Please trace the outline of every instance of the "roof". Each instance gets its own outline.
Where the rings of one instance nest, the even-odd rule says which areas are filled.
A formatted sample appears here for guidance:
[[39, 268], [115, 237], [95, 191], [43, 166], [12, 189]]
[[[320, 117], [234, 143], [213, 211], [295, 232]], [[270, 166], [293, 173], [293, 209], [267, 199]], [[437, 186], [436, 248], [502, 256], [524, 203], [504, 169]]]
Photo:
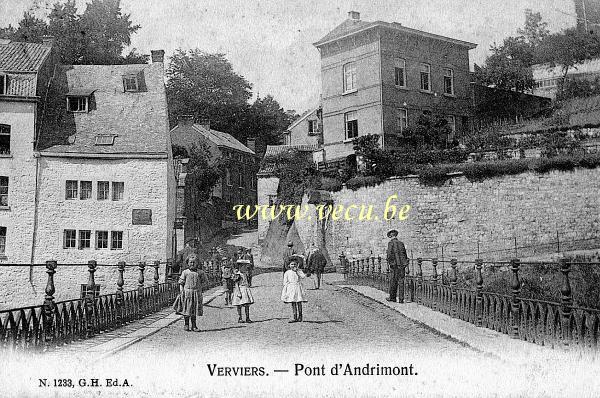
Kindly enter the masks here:
[[303, 114], [290, 124], [290, 126], [285, 130], [291, 130], [308, 117], [317, 111], [321, 106], [322, 105], [320, 105], [316, 107], [308, 110], [303, 113]]
[[230, 134], [214, 130], [198, 124], [179, 124], [171, 130], [172, 140], [174, 145], [181, 145], [190, 144], [195, 141], [195, 137], [199, 134], [219, 147], [224, 147], [252, 155], [256, 154]]
[[34, 73], [7, 73], [7, 88], [6, 95], [12, 96], [29, 97], [35, 97], [37, 94], [37, 75]]
[[[49, 96], [41, 125], [41, 131], [37, 149], [43, 153], [57, 153], [63, 156], [88, 156], [92, 154], [130, 156], [138, 155], [167, 156], [169, 149], [168, 120], [163, 63], [148, 64], [110, 65], [63, 65], [58, 67], [52, 81]], [[85, 95], [89, 94], [89, 112], [66, 112], [66, 96], [74, 93]], [[140, 92], [124, 92], [122, 75], [141, 72]], [[96, 145], [96, 138], [99, 134], [116, 136], [113, 145]]]
[[259, 172], [256, 174], [263, 177], [272, 175], [275, 169], [275, 165], [273, 162], [265, 161], [269, 157], [277, 155], [286, 151], [292, 150], [296, 150], [302, 152], [310, 153], [318, 149], [316, 145], [279, 145], [275, 146], [271, 145], [267, 145], [264, 157]]
[[50, 53], [51, 47], [43, 44], [19, 42], [9, 42], [4, 40], [0, 42], [0, 71], [9, 72], [37, 72]]
[[477, 44], [444, 36], [422, 31], [415, 29], [406, 27], [396, 22], [391, 23], [382, 21], [369, 22], [360, 20], [347, 19], [314, 44], [317, 48], [323, 45], [354, 34], [360, 32], [377, 27], [381, 27], [398, 31], [405, 33], [422, 36], [430, 38], [444, 41], [463, 46], [471, 49], [475, 48]]

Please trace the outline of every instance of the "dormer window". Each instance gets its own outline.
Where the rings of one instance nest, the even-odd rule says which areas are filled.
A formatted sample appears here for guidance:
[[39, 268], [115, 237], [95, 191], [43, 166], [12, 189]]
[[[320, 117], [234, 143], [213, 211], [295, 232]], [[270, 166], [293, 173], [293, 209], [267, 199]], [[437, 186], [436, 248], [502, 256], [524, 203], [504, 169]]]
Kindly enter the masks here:
[[66, 94], [67, 100], [67, 109], [69, 112], [80, 113], [89, 112], [89, 100], [93, 92], [89, 90], [75, 90], [70, 92]]
[[142, 91], [142, 71], [137, 73], [133, 73], [127, 74], [122, 76], [123, 82], [123, 87], [125, 92], [138, 92]]

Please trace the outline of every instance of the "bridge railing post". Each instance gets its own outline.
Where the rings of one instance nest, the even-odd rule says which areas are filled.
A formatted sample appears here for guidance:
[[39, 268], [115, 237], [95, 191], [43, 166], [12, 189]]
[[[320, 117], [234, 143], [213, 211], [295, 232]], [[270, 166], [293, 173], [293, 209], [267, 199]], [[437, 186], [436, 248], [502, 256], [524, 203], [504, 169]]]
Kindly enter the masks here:
[[118, 270], [118, 274], [116, 296], [115, 303], [116, 307], [117, 321], [117, 325], [119, 326], [125, 323], [124, 310], [124, 293], [123, 291], [124, 281], [125, 261], [120, 261], [117, 266]]
[[433, 258], [432, 261], [433, 272], [432, 274], [433, 284], [432, 307], [435, 311], [439, 308], [437, 300], [438, 300], [438, 277], [437, 268], [438, 262], [437, 258]]
[[417, 292], [417, 301], [419, 304], [423, 304], [423, 280], [422, 263], [423, 259], [419, 257], [418, 259], [417, 257], [417, 285], [418, 283]]
[[145, 314], [144, 279], [144, 271], [146, 266], [145, 262], [139, 262], [138, 267], [139, 272], [138, 285], [138, 304], [137, 308], [138, 312], [137, 317], [142, 318]]
[[44, 350], [48, 350], [54, 341], [54, 318], [55, 308], [54, 295], [55, 291], [54, 274], [56, 273], [57, 263], [56, 261], [46, 261], [47, 282], [45, 290], [45, 297], [43, 305], [43, 316], [44, 338]]
[[511, 305], [511, 338], [519, 338], [520, 310], [520, 300], [519, 296], [521, 289], [519, 275], [520, 259], [512, 259], [511, 262], [511, 281], [510, 285], [512, 294]]
[[573, 299], [569, 276], [570, 270], [570, 263], [564, 258], [559, 259], [560, 270], [563, 275], [563, 279], [561, 289], [561, 310], [562, 336], [560, 336], [563, 341], [563, 346], [569, 346], [571, 339], [570, 320], [572, 311]]
[[161, 302], [159, 286], [159, 277], [160, 279], [159, 273], [160, 261], [156, 260], [153, 265], [154, 271], [153, 279], [154, 295], [154, 301], [153, 299], [154, 307], [154, 311], [158, 311], [159, 307], [160, 309]]
[[482, 259], [476, 259], [475, 261], [476, 267], [475, 265], [476, 271], [475, 279], [476, 287], [476, 310], [477, 326], [481, 327], [483, 323], [483, 279], [482, 275], [483, 261]]
[[457, 259], [453, 258], [451, 261], [451, 270], [452, 272], [450, 278], [451, 295], [450, 306], [451, 316], [456, 318], [458, 310], [457, 307], [458, 307], [457, 286], [458, 281], [457, 274]]
[[96, 287], [94, 274], [96, 270], [97, 264], [96, 260], [89, 260], [88, 263], [88, 269], [89, 275], [88, 282], [86, 288], [87, 289], [85, 297], [86, 325], [86, 337], [88, 338], [92, 337], [95, 333], [95, 325], [97, 318], [96, 307], [95, 303], [96, 299], [95, 294], [95, 289]]
[[383, 288], [383, 282], [382, 265], [381, 256], [378, 255], [377, 259], [378, 273], [378, 285], [380, 290], [384, 289]]

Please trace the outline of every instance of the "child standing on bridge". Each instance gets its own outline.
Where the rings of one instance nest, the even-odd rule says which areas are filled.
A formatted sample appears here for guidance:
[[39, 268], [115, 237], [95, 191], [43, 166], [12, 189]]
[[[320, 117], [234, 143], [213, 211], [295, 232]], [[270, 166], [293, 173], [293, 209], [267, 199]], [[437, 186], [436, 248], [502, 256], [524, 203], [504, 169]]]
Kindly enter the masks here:
[[248, 284], [247, 274], [241, 271], [240, 268], [249, 266], [250, 262], [249, 260], [242, 259], [238, 259], [234, 267], [233, 276], [234, 283], [233, 298], [233, 303], [237, 308], [239, 318], [238, 319], [238, 323], [244, 323], [242, 316], [242, 306], [245, 310], [246, 319], [245, 323], [252, 323], [249, 314], [249, 306], [255, 302], [250, 288]]
[[298, 267], [298, 260], [295, 256], [290, 263], [290, 269], [286, 271], [284, 275], [282, 295], [280, 299], [286, 303], [292, 303], [293, 317], [294, 319], [289, 321], [289, 323], [301, 322], [303, 321], [302, 306], [302, 302], [306, 302], [306, 292], [304, 287], [300, 281], [307, 276]]
[[230, 262], [228, 257], [223, 257], [222, 260], [222, 268], [221, 266], [223, 284], [225, 289], [226, 289], [225, 294], [225, 305], [232, 305], [232, 295], [234, 286], [234, 282], [232, 278], [233, 276], [233, 268]]

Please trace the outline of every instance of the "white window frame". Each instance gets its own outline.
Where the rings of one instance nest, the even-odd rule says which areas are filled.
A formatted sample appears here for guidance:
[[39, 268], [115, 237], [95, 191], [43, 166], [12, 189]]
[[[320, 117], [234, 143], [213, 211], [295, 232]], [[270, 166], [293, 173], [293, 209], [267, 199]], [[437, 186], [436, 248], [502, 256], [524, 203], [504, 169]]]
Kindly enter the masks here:
[[[112, 201], [121, 201], [125, 199], [125, 187], [124, 182], [112, 182], [112, 195], [111, 197]], [[122, 189], [119, 196], [116, 196], [120, 193], [119, 192], [116, 188], [117, 187], [122, 187]]]
[[[124, 76], [123, 77], [123, 84], [124, 92], [139, 92], [139, 79], [137, 75], [126, 75]], [[132, 88], [127, 84], [131, 81], [133, 81], [135, 86], [136, 87]]]
[[[97, 200], [100, 201], [110, 200], [111, 199], [110, 192], [110, 182], [108, 181], [97, 181]], [[103, 192], [107, 193], [105, 197], [101, 197], [101, 193], [105, 193]], [[101, 189], [101, 184], [107, 188], [105, 191], [105, 189]]]
[[[80, 181], [79, 194], [79, 199], [82, 200], [91, 200], [93, 197], [93, 185], [92, 181]], [[84, 183], [85, 183], [85, 185], [89, 186], [89, 196], [85, 197], [83, 196], [84, 190]], [[87, 188], [86, 186], [86, 190], [87, 192]]]
[[[431, 92], [432, 91], [431, 82], [431, 65], [426, 63], [421, 63], [420, 72], [420, 87], [421, 91], [427, 92]], [[427, 76], [427, 88], [425, 88], [424, 81], [423, 77], [425, 76], [423, 75]], [[422, 70], [426, 68], [426, 71]]]
[[7, 227], [1, 226], [0, 227], [0, 256], [4, 256], [6, 252], [6, 247], [7, 231]]
[[343, 93], [348, 93], [357, 91], [356, 65], [354, 61], [347, 63], [343, 65]]
[[[396, 87], [406, 88], [407, 87], [406, 76], [406, 63], [405, 59], [399, 58], [395, 58], [394, 61], [394, 83]], [[402, 69], [402, 83], [404, 84], [398, 84], [398, 69]]]
[[[87, 113], [89, 108], [89, 97], [85, 96], [67, 96], [67, 111], [73, 113]], [[81, 109], [81, 106], [78, 106], [76, 110], [72, 110], [71, 107], [71, 101], [72, 101], [74, 100], [78, 101], [78, 105], [82, 105], [80, 101], [83, 101], [83, 109]]]
[[[78, 248], [81, 250], [91, 249], [92, 245], [91, 246], [92, 232], [91, 230], [80, 230], [78, 231], [79, 243]], [[83, 239], [84, 232], [85, 233], [89, 233], [87, 239]], [[86, 241], [88, 242], [88, 246], [84, 247], [83, 245], [85, 240]]]
[[309, 134], [313, 134], [318, 132], [318, 120], [308, 120], [308, 132]]
[[[124, 244], [124, 235], [123, 231], [111, 231], [110, 236], [110, 249], [113, 250], [123, 250]], [[115, 247], [115, 242], [120, 242], [120, 245], [116, 245], [119, 246], [121, 247]], [[117, 239], [119, 236], [120, 233], [120, 239]]]
[[396, 131], [399, 133], [404, 133], [405, 129], [409, 128], [408, 127], [408, 112], [406, 108], [398, 108], [397, 110], [396, 127]]
[[[453, 69], [449, 68], [444, 68], [444, 77], [443, 75], [444, 83], [444, 87], [443, 87], [445, 96], [446, 95], [455, 95], [454, 88], [454, 76]], [[447, 79], [449, 79], [450, 85], [450, 92], [447, 91], [447, 83], [446, 85]]]
[[10, 202], [9, 203], [9, 198], [10, 178], [7, 176], [0, 176], [0, 184], [2, 180], [6, 180], [5, 186], [4, 184], [0, 185], [0, 207], [8, 207]]
[[[447, 114], [446, 119], [451, 130], [451, 137], [453, 138], [456, 134], [456, 117], [453, 115], [448, 115]], [[450, 136], [447, 138], [450, 139]]]
[[[76, 180], [66, 180], [65, 185], [65, 200], [75, 200], [79, 199], [79, 185], [78, 187], [79, 182]], [[71, 182], [71, 188], [70, 190], [69, 186]], [[71, 193], [71, 195], [68, 194]]]
[[[344, 115], [344, 122], [345, 140], [351, 140], [359, 136], [358, 121], [358, 116], [357, 111], [349, 111], [351, 112], [346, 112]], [[356, 121], [356, 130], [355, 134], [351, 138], [349, 135], [349, 126], [348, 122]]]
[[[109, 249], [110, 245], [110, 240], [109, 242], [110, 237], [109, 232], [105, 230], [95, 231], [95, 249]], [[105, 243], [104, 247], [100, 247], [100, 238], [101, 234], [105, 235]]]
[[8, 151], [3, 153], [4, 152], [0, 152], [0, 155], [9, 155], [11, 152], [11, 126], [7, 124], [0, 123], [0, 136], [7, 137], [8, 137]]
[[[76, 249], [77, 247], [77, 231], [74, 229], [64, 229], [63, 232], [63, 248], [66, 249]], [[68, 231], [70, 234], [72, 231], [73, 235], [71, 239], [67, 239], [67, 235]], [[67, 242], [71, 242], [68, 246]]]

